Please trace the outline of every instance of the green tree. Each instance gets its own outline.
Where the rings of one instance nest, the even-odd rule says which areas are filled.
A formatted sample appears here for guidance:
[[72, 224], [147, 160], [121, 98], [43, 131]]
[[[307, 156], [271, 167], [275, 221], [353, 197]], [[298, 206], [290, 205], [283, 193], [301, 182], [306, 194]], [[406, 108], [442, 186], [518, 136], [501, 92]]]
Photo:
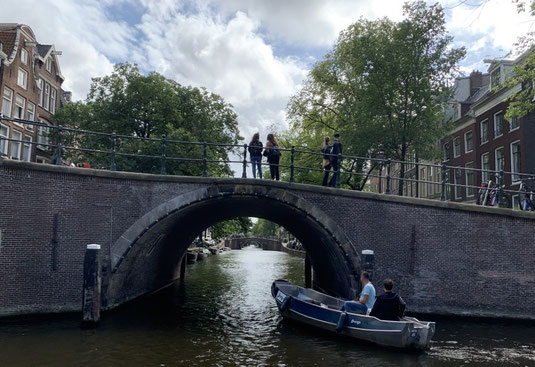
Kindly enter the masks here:
[[[452, 37], [447, 33], [443, 8], [438, 4], [428, 7], [423, 0], [404, 4], [405, 20], [397, 23], [385, 18], [373, 21], [363, 19], [342, 31], [333, 50], [326, 55], [324, 60], [315, 65], [301, 91], [291, 99], [288, 110], [294, 135], [299, 136], [305, 133], [314, 137], [316, 146], [320, 145], [319, 137], [327, 130], [330, 134], [337, 130], [341, 133], [345, 154], [364, 157], [382, 152], [392, 159], [405, 161], [408, 154], [415, 152], [422, 157], [435, 155], [436, 143], [444, 131], [443, 120], [443, 108], [451, 91], [451, 81], [457, 73], [457, 65], [465, 53], [464, 48], [451, 48]], [[368, 168], [362, 160], [356, 161], [349, 160], [344, 163], [344, 170], [352, 169], [356, 174], [346, 184], [354, 188], [364, 187], [361, 173]], [[399, 180], [399, 192], [403, 193], [403, 181]], [[404, 165], [400, 174], [404, 174]], [[310, 130], [319, 131], [313, 134]]]
[[[505, 116], [507, 120], [516, 117], [523, 117], [535, 110], [535, 89], [533, 83], [535, 79], [535, 52], [533, 52], [533, 48], [535, 41], [535, 32], [530, 32], [524, 36], [520, 37], [516, 45], [516, 52], [523, 55], [515, 66], [512, 74], [505, 81], [504, 86], [511, 88], [519, 84], [523, 86], [519, 92], [509, 98], [509, 105]], [[519, 12], [529, 11], [531, 16], [535, 16], [535, 1], [529, 2], [529, 10], [526, 10], [525, 2], [518, 0], [513, 0], [517, 5]]]
[[218, 239], [223, 238], [235, 234], [241, 234], [248, 235], [251, 230], [253, 224], [250, 218], [244, 217], [240, 217], [229, 220], [220, 222], [216, 224], [210, 228], [212, 239]]
[[[117, 138], [115, 142], [117, 151], [125, 155], [117, 156], [118, 169], [122, 170], [158, 173], [160, 169], [160, 158], [163, 148], [162, 136], [168, 141], [165, 145], [167, 157], [171, 157], [167, 165], [168, 174], [199, 175], [203, 172], [201, 162], [172, 160], [178, 157], [199, 159], [203, 158], [203, 146], [192, 144], [174, 144], [169, 140], [192, 142], [214, 142], [226, 144], [236, 144], [240, 139], [238, 132], [237, 117], [231, 105], [227, 104], [220, 96], [213, 94], [204, 89], [186, 87], [155, 72], [145, 75], [141, 74], [136, 66], [127, 63], [116, 65], [112, 74], [102, 77], [94, 78], [86, 101], [67, 104], [59, 110], [56, 116], [57, 121], [64, 126], [146, 139], [158, 139], [158, 141], [123, 138]], [[110, 151], [112, 146], [112, 139], [106, 136], [66, 133], [66, 142], [79, 147]], [[110, 164], [110, 154], [97, 154], [86, 152], [71, 152], [69, 158], [76, 160], [90, 160], [93, 166], [106, 169]], [[207, 150], [208, 160], [225, 161], [233, 148], [209, 146]], [[229, 165], [223, 163], [210, 163], [208, 167], [210, 176], [232, 175]], [[154, 159], [133, 157], [134, 154], [158, 156]]]
[[276, 236], [280, 226], [273, 222], [263, 219], [259, 218], [256, 223], [254, 223], [252, 227], [251, 232], [254, 236], [263, 237], [267, 237]]

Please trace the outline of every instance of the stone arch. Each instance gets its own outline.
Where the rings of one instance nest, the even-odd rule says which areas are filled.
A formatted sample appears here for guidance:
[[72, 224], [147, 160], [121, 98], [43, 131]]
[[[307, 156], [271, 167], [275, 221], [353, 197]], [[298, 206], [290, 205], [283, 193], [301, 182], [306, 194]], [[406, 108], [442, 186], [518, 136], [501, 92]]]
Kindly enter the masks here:
[[354, 297], [359, 287], [360, 260], [357, 251], [340, 226], [320, 209], [303, 198], [279, 188], [259, 185], [229, 184], [220, 185], [216, 184], [182, 194], [156, 207], [137, 220], [112, 246], [110, 264], [111, 270], [103, 299], [105, 308], [111, 308], [148, 292], [154, 291], [178, 277], [180, 259], [193, 239], [204, 229], [218, 222], [242, 216], [257, 217], [267, 219], [285, 227], [302, 242], [314, 269], [314, 282], [317, 287], [332, 294], [349, 298]]

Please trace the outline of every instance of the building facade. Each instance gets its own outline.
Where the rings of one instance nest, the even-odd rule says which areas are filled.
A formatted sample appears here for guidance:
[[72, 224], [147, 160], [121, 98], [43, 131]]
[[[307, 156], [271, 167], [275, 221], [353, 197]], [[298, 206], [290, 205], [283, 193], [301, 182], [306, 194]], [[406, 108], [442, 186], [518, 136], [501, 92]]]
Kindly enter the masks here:
[[[49, 140], [49, 129], [45, 127], [38, 127], [17, 122], [16, 119], [35, 121], [49, 125], [53, 125], [53, 116], [60, 106], [62, 97], [69, 94], [62, 91], [61, 87], [64, 80], [59, 66], [58, 57], [62, 53], [55, 50], [53, 45], [39, 44], [32, 30], [28, 25], [9, 23], [0, 23], [0, 90], [2, 94], [0, 110], [2, 117], [0, 124], [0, 156], [12, 159], [45, 163], [51, 161], [52, 151], [45, 145]], [[8, 141], [1, 138], [13, 140]]]

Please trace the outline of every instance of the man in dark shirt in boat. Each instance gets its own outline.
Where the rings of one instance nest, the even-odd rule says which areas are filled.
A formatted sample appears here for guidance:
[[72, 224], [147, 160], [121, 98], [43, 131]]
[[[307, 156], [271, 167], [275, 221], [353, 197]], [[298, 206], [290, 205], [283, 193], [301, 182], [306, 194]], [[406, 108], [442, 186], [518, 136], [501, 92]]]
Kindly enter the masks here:
[[394, 284], [392, 280], [387, 278], [383, 281], [385, 293], [377, 297], [369, 316], [374, 316], [382, 320], [399, 321], [403, 316], [406, 306], [406, 304], [400, 296], [392, 291], [393, 286]]

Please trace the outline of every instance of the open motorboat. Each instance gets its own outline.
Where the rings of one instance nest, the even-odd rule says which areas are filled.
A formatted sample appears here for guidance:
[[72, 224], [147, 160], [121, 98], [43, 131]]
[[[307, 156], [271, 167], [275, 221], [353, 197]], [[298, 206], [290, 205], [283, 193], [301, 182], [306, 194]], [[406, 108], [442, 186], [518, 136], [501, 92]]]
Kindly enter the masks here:
[[393, 321], [381, 320], [376, 317], [340, 311], [345, 301], [310, 289], [301, 287], [284, 280], [276, 280], [272, 285], [271, 292], [283, 317], [360, 340], [390, 347], [422, 350], [427, 349], [435, 331], [435, 322], [423, 322], [411, 317], [405, 317], [399, 321]]

